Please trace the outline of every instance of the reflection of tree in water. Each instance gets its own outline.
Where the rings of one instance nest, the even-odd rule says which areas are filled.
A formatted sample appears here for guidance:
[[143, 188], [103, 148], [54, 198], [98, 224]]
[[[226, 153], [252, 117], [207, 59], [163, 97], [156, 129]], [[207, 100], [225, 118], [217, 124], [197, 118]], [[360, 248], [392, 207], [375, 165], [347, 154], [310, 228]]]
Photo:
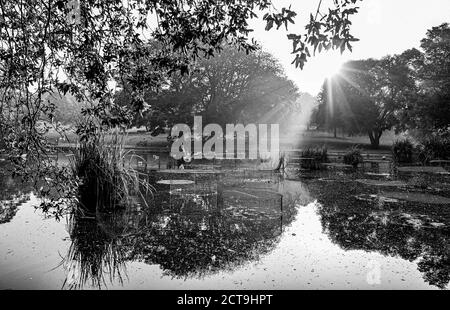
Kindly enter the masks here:
[[0, 224], [8, 223], [9, 222], [13, 219], [17, 212], [19, 206], [30, 200], [30, 194], [25, 194], [17, 193], [19, 194], [14, 194], [5, 199], [0, 200]]
[[155, 200], [156, 204], [159, 208], [158, 212], [149, 216], [146, 220], [151, 224], [144, 227], [141, 233], [137, 234], [133, 241], [135, 245], [132, 259], [141, 260], [150, 264], [159, 264], [166, 274], [179, 278], [194, 277], [200, 278], [224, 270], [231, 270], [249, 261], [258, 260], [260, 256], [270, 252], [278, 242], [284, 227], [293, 221], [296, 209], [290, 196], [283, 201], [277, 184], [252, 182], [239, 187], [227, 186], [221, 186], [217, 195], [171, 195], [167, 192], [159, 192]]
[[[427, 206], [410, 203], [404, 206], [400, 203], [364, 200], [359, 200], [355, 198], [362, 192], [371, 192], [368, 188], [361, 188], [362, 185], [340, 184], [334, 183], [324, 184], [318, 192], [319, 201], [322, 205], [319, 209], [324, 230], [333, 242], [339, 245], [345, 250], [356, 250], [375, 251], [387, 256], [398, 256], [411, 262], [418, 260], [418, 270], [423, 273], [424, 279], [430, 284], [444, 289], [450, 281], [450, 230], [448, 224], [448, 217], [439, 215], [431, 205]], [[446, 223], [434, 226], [438, 221]]]
[[0, 166], [0, 224], [6, 223], [10, 222], [17, 212], [19, 206], [26, 202], [30, 199], [30, 195], [31, 187], [16, 180], [12, 177], [11, 172], [7, 171], [5, 167]]
[[272, 249], [281, 234], [280, 218], [258, 220], [254, 218], [232, 217], [225, 215], [201, 215], [193, 216], [172, 213], [174, 214], [158, 216], [151, 220], [152, 224], [146, 227], [144, 231], [136, 236], [133, 241], [136, 245], [133, 251], [133, 259], [142, 260], [150, 264], [159, 264], [166, 273], [176, 277], [199, 277], [225, 269], [231, 269], [249, 260], [255, 260]]
[[161, 192], [155, 195], [152, 208], [140, 213], [133, 206], [126, 211], [100, 219], [98, 214], [96, 220], [77, 220], [71, 219], [70, 232], [72, 243], [64, 264], [69, 270], [67, 287], [80, 288], [87, 284], [99, 287], [106, 284], [105, 279], [121, 281], [125, 274], [125, 261], [142, 261], [146, 263], [160, 265], [165, 274], [179, 278], [194, 277], [198, 278], [224, 270], [231, 270], [249, 261], [256, 260], [273, 249], [280, 238], [283, 227], [291, 222], [295, 215], [295, 207], [290, 199], [285, 199], [281, 213], [281, 196], [276, 194], [277, 200], [269, 200], [256, 203], [245, 193], [222, 190], [217, 194], [193, 194], [171, 195], [167, 192]]

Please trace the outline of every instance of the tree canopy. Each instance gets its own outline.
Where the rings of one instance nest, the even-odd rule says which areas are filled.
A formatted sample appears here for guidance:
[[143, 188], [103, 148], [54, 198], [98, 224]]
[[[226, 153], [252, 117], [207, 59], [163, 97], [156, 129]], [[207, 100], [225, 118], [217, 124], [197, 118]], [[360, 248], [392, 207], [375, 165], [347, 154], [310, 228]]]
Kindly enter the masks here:
[[438, 130], [447, 130], [450, 125], [450, 28], [448, 22], [439, 26], [434, 27], [427, 32], [427, 36], [421, 42], [421, 51], [414, 49], [408, 51], [403, 54], [409, 61], [410, 66], [413, 70], [418, 87], [418, 91], [415, 100], [412, 100], [405, 110], [403, 117], [403, 122], [405, 129], [418, 129], [427, 133]]
[[343, 67], [340, 74], [326, 81], [320, 95], [319, 120], [323, 125], [333, 128], [340, 127], [350, 133], [364, 133], [369, 136], [372, 146], [378, 148], [380, 139], [385, 130], [392, 129], [398, 121], [398, 114], [415, 92], [415, 83], [408, 67], [402, 56], [388, 56], [380, 60], [372, 59], [348, 62]]
[[[162, 90], [158, 91], [148, 92], [144, 95], [144, 100], [152, 107], [148, 111], [136, 117], [133, 125], [144, 126], [154, 134], [162, 132], [165, 127], [170, 127], [177, 123], [191, 124], [195, 115], [201, 115], [206, 123], [217, 123], [221, 125], [239, 122], [247, 123], [261, 121], [275, 123], [290, 115], [293, 109], [297, 109], [296, 101], [299, 96], [298, 90], [294, 83], [285, 76], [284, 71], [276, 59], [267, 52], [260, 51], [248, 54], [228, 46], [223, 49], [221, 53], [212, 58], [202, 58], [188, 75], [174, 74], [167, 81]], [[131, 102], [126, 95], [126, 91], [118, 93], [118, 102], [124, 105], [130, 105]]]
[[379, 60], [371, 59], [347, 62], [343, 67], [340, 73], [324, 83], [319, 98], [321, 103], [316, 114], [316, 121], [325, 128], [332, 129], [340, 128], [349, 133], [363, 133], [368, 135], [373, 147], [378, 147], [380, 138], [385, 130], [395, 129], [399, 130], [418, 129], [426, 134], [442, 130], [448, 130], [450, 122], [450, 31], [449, 24], [445, 23], [429, 30], [426, 37], [421, 42], [421, 50], [415, 49], [408, 50], [399, 55], [387, 56]]

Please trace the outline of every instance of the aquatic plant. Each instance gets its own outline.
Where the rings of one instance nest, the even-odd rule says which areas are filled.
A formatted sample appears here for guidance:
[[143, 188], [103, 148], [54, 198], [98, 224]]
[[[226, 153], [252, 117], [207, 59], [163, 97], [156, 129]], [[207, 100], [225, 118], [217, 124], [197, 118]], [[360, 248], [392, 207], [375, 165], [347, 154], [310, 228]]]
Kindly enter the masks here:
[[153, 188], [148, 181], [139, 178], [139, 172], [133, 168], [128, 164], [135, 155], [124, 149], [124, 136], [117, 131], [109, 135], [103, 133], [97, 135], [93, 139], [80, 143], [78, 147], [74, 150], [70, 163], [73, 175], [81, 180], [78, 190], [78, 203], [81, 207], [83, 211], [95, 212], [96, 211], [111, 211], [122, 207], [128, 203], [133, 195], [144, 196], [144, 194], [153, 192]]
[[361, 149], [356, 145], [349, 149], [345, 155], [343, 156], [343, 160], [344, 164], [349, 165], [350, 165], [356, 168], [359, 164], [363, 162], [363, 158], [361, 153]]

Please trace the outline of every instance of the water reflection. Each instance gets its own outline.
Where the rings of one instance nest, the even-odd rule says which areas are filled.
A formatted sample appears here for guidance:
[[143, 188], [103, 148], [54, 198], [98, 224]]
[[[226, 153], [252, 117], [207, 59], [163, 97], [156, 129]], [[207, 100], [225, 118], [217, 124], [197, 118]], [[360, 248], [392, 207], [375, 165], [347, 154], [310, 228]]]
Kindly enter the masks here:
[[[365, 186], [357, 182], [336, 181], [332, 182], [317, 182], [311, 186], [319, 199], [321, 205], [318, 211], [320, 215], [324, 232], [328, 235], [332, 242], [338, 244], [343, 250], [364, 250], [370, 252], [375, 251], [387, 256], [398, 257], [411, 262], [416, 262], [419, 270], [422, 274], [425, 281], [439, 288], [446, 288], [450, 280], [450, 231], [448, 210], [441, 205], [409, 201], [401, 201], [394, 199], [383, 199], [382, 192], [372, 186]], [[363, 195], [372, 199], [362, 199]]]
[[72, 241], [63, 262], [63, 265], [67, 272], [67, 277], [62, 287], [73, 289], [78, 289], [87, 286], [98, 288], [106, 287], [110, 283], [116, 282], [123, 283], [123, 277], [126, 276], [125, 262], [127, 258], [126, 247], [123, 246], [122, 241], [127, 229], [121, 225], [123, 217], [118, 214], [114, 215], [104, 215], [99, 218], [83, 218], [77, 215], [72, 215], [69, 221], [68, 230]]
[[[113, 214], [98, 213], [88, 217], [73, 216], [67, 219], [67, 224], [42, 220], [31, 206], [37, 198], [32, 196], [32, 202], [21, 208], [11, 224], [0, 226], [1, 237], [0, 288], [42, 287], [75, 289], [135, 287], [144, 288], [237, 288], [285, 289], [308, 288], [374, 288], [366, 282], [365, 268], [368, 261], [379, 260], [384, 267], [382, 288], [447, 288], [450, 280], [449, 241], [450, 212], [444, 200], [428, 199], [430, 195], [450, 198], [449, 177], [444, 175], [440, 180], [429, 176], [424, 180], [418, 175], [396, 177], [390, 173], [363, 172], [359, 175], [337, 171], [312, 173], [305, 172], [291, 180], [269, 171], [229, 171], [212, 172], [151, 172], [151, 179], [158, 191], [146, 199], [147, 204], [135, 198], [125, 209]], [[18, 200], [29, 190], [5, 175], [0, 180], [2, 200]], [[54, 269], [61, 261], [58, 251], [64, 258], [60, 268]], [[31, 287], [29, 280], [31, 273], [36, 282]], [[11, 214], [5, 218], [11, 219], [18, 207], [14, 207]], [[158, 182], [172, 180], [189, 182]], [[36, 272], [33, 266], [41, 266]]]
[[18, 206], [26, 202], [30, 199], [31, 186], [22, 183], [12, 177], [12, 173], [7, 168], [4, 164], [0, 164], [0, 224], [2, 224], [10, 222], [16, 214]]
[[[93, 218], [81, 218], [75, 215], [70, 219], [69, 230], [72, 243], [63, 264], [67, 272], [66, 288], [107, 287], [109, 283], [122, 282], [126, 276], [125, 262], [131, 261], [143, 262], [150, 265], [159, 265], [165, 275], [178, 279], [201, 278], [223, 271], [230, 271], [250, 261], [255, 261], [272, 250], [279, 241], [285, 226], [291, 223], [296, 213], [295, 203], [304, 198], [304, 189], [289, 182], [281, 182], [278, 177], [269, 177], [266, 182], [249, 181], [236, 186], [236, 182], [230, 182], [226, 177], [208, 176], [197, 174], [195, 183], [179, 182], [175, 185], [158, 185], [158, 192], [146, 203], [151, 207], [146, 207], [138, 201], [123, 211], [108, 215], [98, 214]], [[168, 176], [163, 174], [160, 179]]]

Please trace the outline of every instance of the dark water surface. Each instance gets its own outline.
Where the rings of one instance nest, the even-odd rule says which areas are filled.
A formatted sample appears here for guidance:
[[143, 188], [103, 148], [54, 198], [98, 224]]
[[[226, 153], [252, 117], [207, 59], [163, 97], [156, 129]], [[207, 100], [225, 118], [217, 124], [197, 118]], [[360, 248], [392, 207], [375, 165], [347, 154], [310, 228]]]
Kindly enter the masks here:
[[0, 176], [1, 199], [0, 208], [0, 289], [52, 289], [89, 288], [132, 289], [440, 289], [447, 288], [450, 280], [450, 203], [450, 179], [447, 174], [417, 175], [395, 175], [365, 172], [346, 174], [341, 172], [305, 173], [284, 176], [268, 171], [240, 171], [226, 170], [216, 173], [185, 171], [162, 171], [151, 175], [157, 192], [144, 203], [137, 198], [135, 204], [116, 214], [98, 214], [93, 217], [71, 217], [59, 222], [46, 218], [33, 207], [40, 202], [27, 186], [19, 185], [7, 173]]

